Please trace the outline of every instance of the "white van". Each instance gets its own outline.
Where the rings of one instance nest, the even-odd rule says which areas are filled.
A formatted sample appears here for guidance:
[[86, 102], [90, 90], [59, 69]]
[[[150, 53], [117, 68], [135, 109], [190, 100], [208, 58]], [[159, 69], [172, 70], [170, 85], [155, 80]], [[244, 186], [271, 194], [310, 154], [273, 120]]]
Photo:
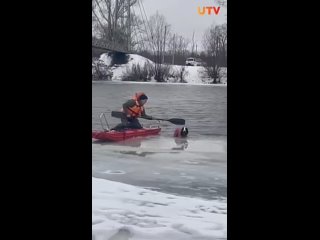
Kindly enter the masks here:
[[186, 64], [188, 66], [203, 66], [204, 64], [202, 60], [198, 58], [187, 58], [186, 61], [185, 65]]

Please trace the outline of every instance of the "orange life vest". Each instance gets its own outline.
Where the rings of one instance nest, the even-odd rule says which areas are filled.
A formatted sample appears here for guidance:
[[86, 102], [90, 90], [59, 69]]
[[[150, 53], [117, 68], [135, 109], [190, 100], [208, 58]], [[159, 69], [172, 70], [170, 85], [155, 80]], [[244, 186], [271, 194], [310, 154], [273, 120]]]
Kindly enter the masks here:
[[132, 107], [128, 108], [130, 117], [135, 117], [133, 118], [141, 117], [142, 112], [144, 111], [144, 107], [139, 105], [139, 100], [142, 95], [146, 95], [142, 92], [139, 92], [135, 94], [136, 95], [131, 98], [134, 100], [135, 100], [135, 105]]

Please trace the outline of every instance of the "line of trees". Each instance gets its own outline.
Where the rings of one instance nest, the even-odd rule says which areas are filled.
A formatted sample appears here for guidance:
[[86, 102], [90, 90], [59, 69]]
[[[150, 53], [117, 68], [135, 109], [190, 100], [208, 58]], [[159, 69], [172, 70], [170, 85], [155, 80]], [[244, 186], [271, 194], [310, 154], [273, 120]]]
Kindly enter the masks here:
[[[165, 81], [164, 77], [168, 64], [181, 65], [185, 65], [186, 58], [191, 57], [201, 58], [206, 64], [206, 73], [213, 83], [218, 83], [219, 79], [220, 69], [227, 66], [227, 24], [212, 26], [203, 34], [201, 43], [195, 42], [195, 32], [193, 32], [191, 39], [186, 38], [182, 36], [172, 32], [170, 24], [166, 21], [165, 17], [157, 12], [147, 20], [143, 15], [137, 16], [132, 8], [133, 6], [140, 7], [138, 0], [92, 0], [92, 25], [93, 37], [101, 41], [112, 41], [127, 47], [133, 53], [141, 55], [150, 59], [154, 62], [154, 78], [158, 81]], [[203, 50], [199, 52], [200, 44]], [[226, 3], [226, 0], [221, 1]]]

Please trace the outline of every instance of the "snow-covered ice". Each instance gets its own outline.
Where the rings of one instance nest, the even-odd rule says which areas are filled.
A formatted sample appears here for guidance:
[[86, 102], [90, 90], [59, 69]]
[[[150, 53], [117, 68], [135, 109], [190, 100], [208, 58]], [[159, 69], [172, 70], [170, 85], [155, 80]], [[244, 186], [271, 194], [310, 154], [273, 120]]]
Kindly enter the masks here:
[[190, 198], [167, 194], [125, 184], [97, 178], [92, 178], [92, 235], [94, 240], [124, 240], [128, 239], [133, 240], [162, 240], [166, 239], [179, 240], [198, 240], [227, 239], [227, 204], [225, 201], [209, 200]]

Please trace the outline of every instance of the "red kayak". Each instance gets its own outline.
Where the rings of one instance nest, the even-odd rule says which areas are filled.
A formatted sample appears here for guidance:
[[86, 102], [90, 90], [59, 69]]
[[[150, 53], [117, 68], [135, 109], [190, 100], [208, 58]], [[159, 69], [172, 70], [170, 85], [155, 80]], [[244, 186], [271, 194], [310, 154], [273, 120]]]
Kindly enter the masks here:
[[116, 130], [108, 131], [93, 131], [92, 134], [92, 138], [99, 140], [110, 141], [120, 141], [135, 137], [144, 136], [154, 135], [158, 134], [161, 130], [161, 128], [157, 127], [156, 128], [152, 128], [134, 129], [129, 129], [121, 131], [114, 131]]

